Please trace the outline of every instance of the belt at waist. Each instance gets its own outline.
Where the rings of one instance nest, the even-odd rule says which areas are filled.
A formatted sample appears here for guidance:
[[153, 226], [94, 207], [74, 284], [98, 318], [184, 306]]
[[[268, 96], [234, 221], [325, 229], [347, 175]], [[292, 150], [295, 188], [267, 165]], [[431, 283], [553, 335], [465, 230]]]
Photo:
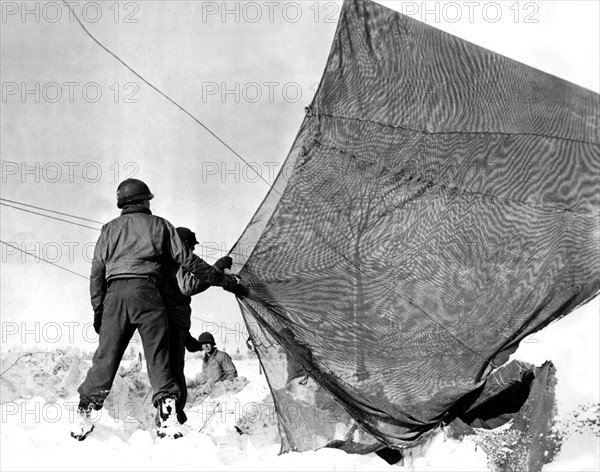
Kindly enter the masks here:
[[158, 283], [157, 282], [157, 278], [155, 276], [147, 275], [118, 275], [112, 277], [108, 279], [107, 284], [109, 285], [114, 282], [117, 281], [137, 279], [146, 280], [154, 284]]

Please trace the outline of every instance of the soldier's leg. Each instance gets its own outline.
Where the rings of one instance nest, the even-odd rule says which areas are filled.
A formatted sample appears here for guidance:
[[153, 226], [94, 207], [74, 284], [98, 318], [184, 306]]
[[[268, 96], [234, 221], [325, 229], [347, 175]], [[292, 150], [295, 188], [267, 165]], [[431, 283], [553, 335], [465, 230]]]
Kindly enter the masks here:
[[127, 311], [126, 292], [121, 281], [115, 281], [109, 288], [104, 303], [104, 308], [99, 338], [99, 345], [94, 354], [91, 367], [83, 383], [79, 386], [80, 404], [85, 405], [92, 404], [95, 409], [100, 409], [109, 393], [121, 360], [135, 329], [129, 321]]
[[153, 391], [152, 403], [156, 406], [159, 399], [169, 395], [179, 396], [179, 388], [171, 373], [169, 361], [169, 339], [166, 313], [163, 302], [155, 285], [148, 281], [137, 279], [129, 286], [128, 308], [131, 314], [131, 321], [139, 330], [146, 359], [149, 378]]
[[188, 331], [171, 322], [169, 325], [169, 347], [170, 353], [169, 360], [172, 374], [179, 387], [180, 391], [179, 398], [177, 402], [177, 413], [179, 422], [182, 424], [187, 421], [187, 417], [183, 411], [187, 400], [187, 387], [184, 373], [185, 359], [185, 338]]

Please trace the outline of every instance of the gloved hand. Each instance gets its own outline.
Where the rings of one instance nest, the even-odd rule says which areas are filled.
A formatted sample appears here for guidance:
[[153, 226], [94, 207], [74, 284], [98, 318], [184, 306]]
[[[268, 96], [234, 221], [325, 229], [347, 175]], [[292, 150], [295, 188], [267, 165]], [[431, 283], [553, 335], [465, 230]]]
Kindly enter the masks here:
[[233, 261], [231, 257], [227, 256], [224, 256], [219, 259], [215, 262], [214, 267], [221, 271], [223, 271], [226, 269], [231, 269]]
[[196, 338], [194, 338], [188, 331], [185, 341], [185, 348], [190, 352], [197, 352], [201, 350], [202, 349], [202, 345], [200, 344]]
[[231, 292], [238, 283], [237, 277], [234, 276], [229, 274], [224, 274], [223, 277], [222, 282], [222, 286], [224, 290], [229, 291]]
[[223, 286], [223, 289], [236, 295], [240, 297], [245, 297], [249, 295], [248, 289], [241, 284], [238, 277], [228, 274], [224, 274], [222, 286]]
[[100, 313], [95, 313], [94, 315], [94, 319], [93, 326], [96, 333], [99, 335], [102, 322], [102, 314]]
[[237, 296], [243, 298], [248, 296], [249, 295], [249, 291], [243, 284], [239, 283], [238, 283], [231, 292]]

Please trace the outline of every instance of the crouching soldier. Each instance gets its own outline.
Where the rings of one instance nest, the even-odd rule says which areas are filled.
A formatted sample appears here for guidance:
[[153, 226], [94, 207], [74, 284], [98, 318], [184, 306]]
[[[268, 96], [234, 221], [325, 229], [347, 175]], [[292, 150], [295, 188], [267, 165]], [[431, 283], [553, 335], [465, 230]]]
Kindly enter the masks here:
[[215, 340], [212, 334], [208, 332], [204, 332], [199, 336], [197, 344], [188, 342], [187, 347], [192, 352], [202, 349], [203, 353], [203, 366], [202, 371], [207, 383], [213, 384], [219, 381], [232, 380], [238, 377], [237, 371], [230, 356], [226, 353], [217, 349]]
[[[172, 375], [179, 387], [180, 393], [176, 405], [178, 421], [182, 424], [188, 420], [184, 410], [187, 399], [187, 386], [184, 373], [186, 344], [193, 350], [199, 350], [200, 348], [196, 341], [189, 333], [191, 325], [191, 297], [204, 291], [210, 287], [209, 281], [195, 276], [174, 262], [166, 264], [163, 280], [161, 284], [161, 292], [164, 300], [169, 322], [170, 366]], [[180, 227], [176, 229], [182, 241], [192, 252], [198, 243], [195, 233], [187, 228]], [[228, 257], [222, 257], [212, 266], [221, 273], [226, 269], [230, 269], [232, 265], [232, 259]], [[247, 293], [245, 287], [239, 285], [234, 288], [236, 295], [243, 296]]]
[[150, 213], [150, 200], [154, 197], [145, 183], [136, 179], [126, 179], [117, 188], [117, 206], [122, 210], [121, 215], [103, 226], [95, 248], [90, 279], [91, 300], [94, 313], [94, 327], [99, 336], [99, 344], [92, 361], [92, 365], [78, 391], [80, 395], [76, 421], [71, 432], [72, 437], [82, 441], [92, 430], [91, 411], [101, 409], [110, 391], [122, 357], [135, 331], [139, 330], [146, 360], [149, 378], [153, 391], [152, 402], [158, 410], [160, 422], [157, 432], [160, 437], [168, 436], [174, 438], [181, 436], [175, 412], [179, 388], [172, 376], [169, 363], [167, 320], [165, 308], [156, 284], [164, 263], [172, 260], [208, 283], [232, 290], [237, 286], [237, 279], [214, 268], [196, 256], [183, 244], [174, 227], [167, 221]]

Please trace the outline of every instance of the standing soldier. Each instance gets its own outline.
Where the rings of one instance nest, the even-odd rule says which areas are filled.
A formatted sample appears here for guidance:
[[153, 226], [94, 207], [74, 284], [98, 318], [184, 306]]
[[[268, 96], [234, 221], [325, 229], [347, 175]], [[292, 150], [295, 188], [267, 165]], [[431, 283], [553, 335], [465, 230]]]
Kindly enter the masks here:
[[237, 279], [214, 268], [196, 256], [181, 241], [174, 227], [167, 221], [150, 213], [150, 201], [154, 196], [143, 181], [128, 178], [117, 187], [117, 206], [122, 210], [121, 215], [103, 226], [95, 248], [90, 279], [91, 300], [94, 313], [94, 327], [99, 336], [99, 344], [86, 378], [79, 388], [80, 400], [71, 435], [81, 441], [94, 429], [90, 416], [92, 409], [100, 410], [109, 393], [123, 355], [136, 329], [140, 332], [150, 383], [153, 390], [152, 404], [158, 409], [159, 425], [157, 432], [159, 436], [177, 438], [182, 435], [176, 417], [176, 402], [180, 390], [170, 371], [169, 362], [167, 320], [165, 308], [156, 284], [164, 264], [172, 260], [211, 285], [218, 285], [229, 291], [235, 291], [238, 286]]
[[[180, 389], [180, 393], [176, 408], [178, 420], [183, 425], [187, 420], [184, 410], [187, 399], [187, 387], [184, 372], [186, 347], [193, 352], [200, 349], [200, 345], [189, 333], [191, 325], [191, 297], [206, 290], [210, 285], [207, 280], [199, 278], [173, 262], [165, 265], [164, 277], [161, 283], [161, 292], [164, 300], [169, 322], [170, 364], [172, 374]], [[198, 243], [195, 233], [188, 228], [180, 227], [176, 230], [182, 241], [192, 252]], [[212, 266], [221, 272], [232, 267], [232, 259], [229, 257], [222, 257]], [[237, 295], [244, 296], [245, 287], [238, 285], [235, 292]]]

